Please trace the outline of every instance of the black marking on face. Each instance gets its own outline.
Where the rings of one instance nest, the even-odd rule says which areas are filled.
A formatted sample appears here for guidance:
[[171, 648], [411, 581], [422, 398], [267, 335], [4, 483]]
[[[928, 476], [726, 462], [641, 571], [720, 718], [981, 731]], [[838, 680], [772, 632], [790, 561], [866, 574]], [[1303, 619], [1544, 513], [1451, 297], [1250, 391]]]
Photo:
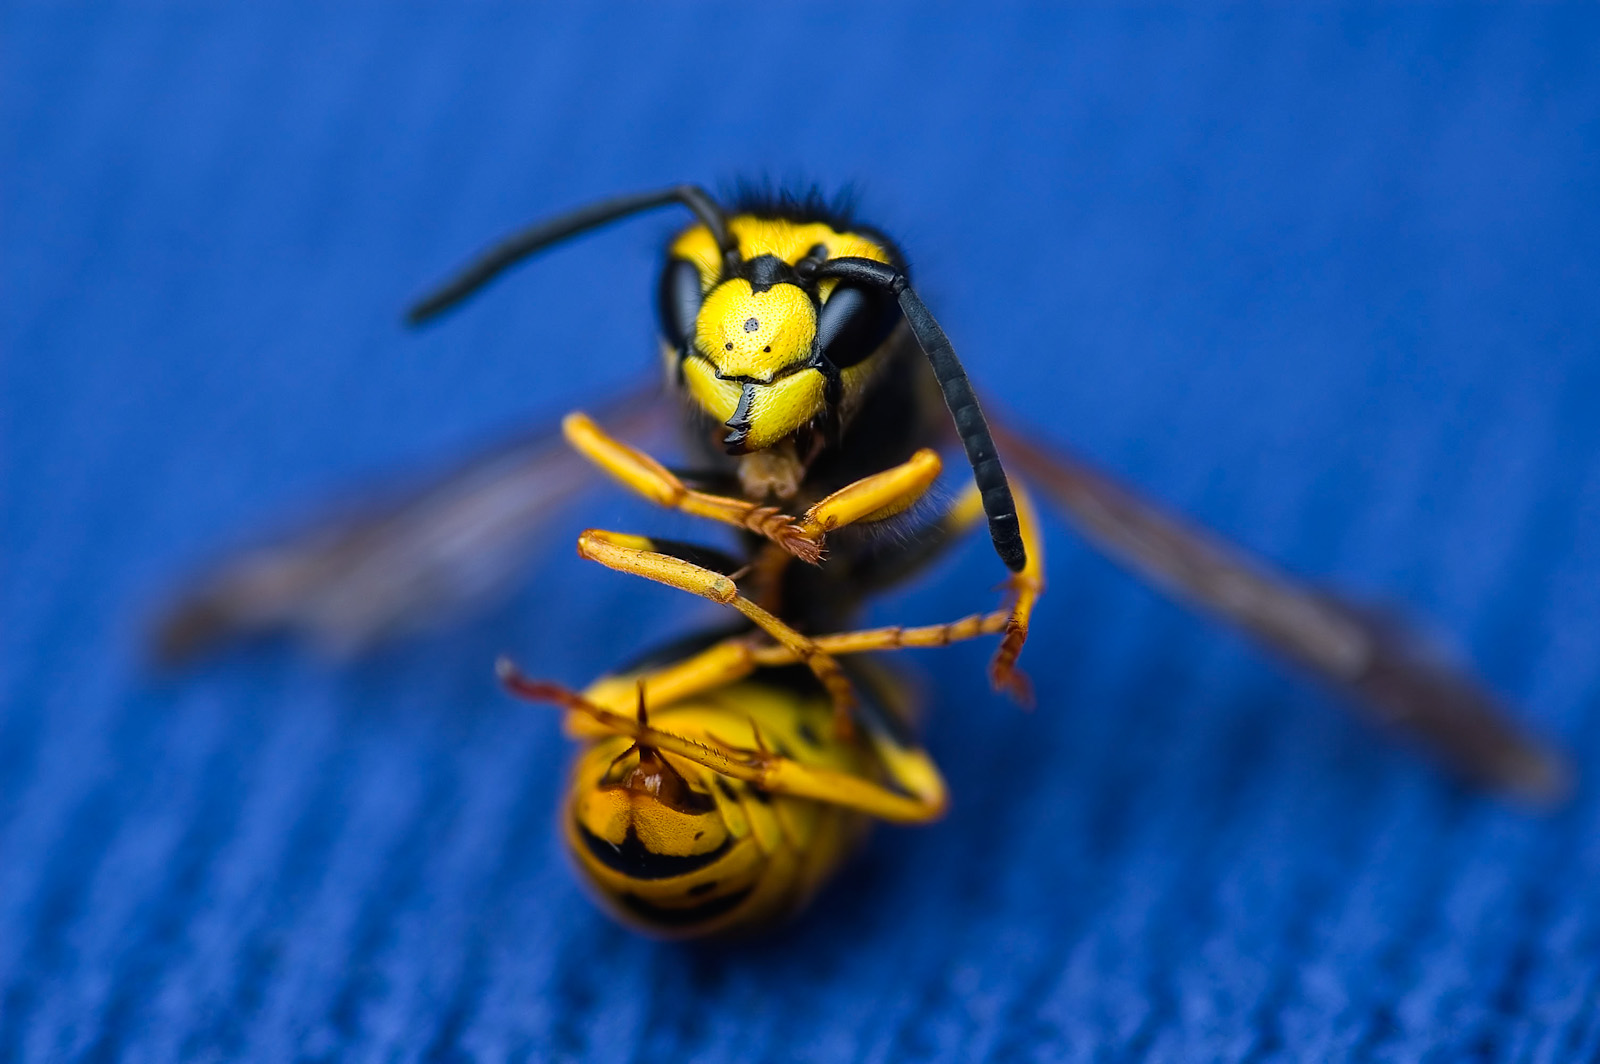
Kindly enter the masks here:
[[694, 885], [685, 892], [690, 896], [698, 897], [713, 892], [719, 884], [718, 880], [713, 879]]
[[704, 854], [676, 855], [655, 853], [645, 846], [630, 827], [623, 843], [619, 846], [596, 835], [579, 822], [578, 831], [588, 850], [599, 862], [612, 870], [635, 879], [648, 880], [671, 878], [687, 875], [707, 867], [725, 855], [732, 845], [732, 838], [725, 839], [722, 845]]
[[726, 799], [730, 802], [739, 802], [739, 794], [732, 784], [724, 777], [718, 776], [715, 780], [715, 784]]
[[744, 274], [751, 286], [752, 292], [756, 294], [763, 293], [778, 283], [796, 283], [799, 279], [798, 273], [788, 263], [774, 255], [764, 254], [748, 261], [744, 267]]
[[809, 722], [801, 721], [796, 728], [796, 733], [801, 740], [814, 749], [820, 749], [823, 743]]

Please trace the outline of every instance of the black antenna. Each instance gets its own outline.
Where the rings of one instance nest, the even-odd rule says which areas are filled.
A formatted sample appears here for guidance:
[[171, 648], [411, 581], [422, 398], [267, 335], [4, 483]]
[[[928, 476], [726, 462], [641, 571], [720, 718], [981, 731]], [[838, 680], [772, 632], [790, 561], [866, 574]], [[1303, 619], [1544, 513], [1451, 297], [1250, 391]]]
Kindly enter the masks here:
[[623, 196], [595, 203], [534, 225], [499, 242], [442, 285], [413, 305], [404, 316], [409, 325], [419, 325], [466, 299], [512, 265], [541, 250], [582, 233], [641, 212], [673, 204], [685, 205], [706, 226], [724, 255], [726, 271], [736, 270], [740, 260], [736, 241], [731, 235], [722, 209], [709, 194], [696, 185], [680, 185], [664, 190]]
[[886, 290], [893, 294], [934, 372], [972, 468], [997, 553], [1011, 571], [1020, 572], [1027, 562], [1016, 506], [991, 433], [966, 374], [948, 338], [902, 272], [887, 264], [864, 258], [844, 257], [825, 261], [816, 267], [813, 276]]

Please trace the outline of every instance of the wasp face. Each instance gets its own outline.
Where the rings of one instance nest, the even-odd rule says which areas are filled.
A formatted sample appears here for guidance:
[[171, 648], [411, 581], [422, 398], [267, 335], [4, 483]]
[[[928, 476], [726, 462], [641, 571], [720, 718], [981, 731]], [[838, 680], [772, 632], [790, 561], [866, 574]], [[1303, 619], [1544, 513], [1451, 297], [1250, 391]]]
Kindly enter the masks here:
[[757, 290], [747, 279], [737, 278], [717, 286], [706, 299], [696, 322], [696, 344], [723, 377], [768, 383], [785, 371], [808, 362], [816, 335], [817, 315], [810, 296], [796, 284], [782, 283]]
[[739, 454], [766, 449], [815, 419], [825, 408], [827, 384], [816, 351], [818, 313], [815, 296], [799, 284], [790, 267], [773, 256], [763, 256], [748, 263], [744, 275], [721, 282], [707, 294], [694, 320], [693, 349], [684, 363], [684, 379], [692, 395], [709, 413], [725, 422], [728, 432], [724, 442], [730, 454]]

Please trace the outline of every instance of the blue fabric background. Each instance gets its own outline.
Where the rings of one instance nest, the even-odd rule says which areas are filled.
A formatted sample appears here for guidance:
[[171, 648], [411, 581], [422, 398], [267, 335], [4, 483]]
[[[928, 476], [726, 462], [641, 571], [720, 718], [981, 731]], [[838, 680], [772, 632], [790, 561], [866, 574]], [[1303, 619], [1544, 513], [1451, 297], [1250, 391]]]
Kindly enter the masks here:
[[[579, 893], [550, 831], [567, 753], [553, 716], [500, 696], [488, 666], [505, 649], [539, 673], [577, 684], [658, 637], [712, 617], [711, 608], [576, 562], [564, 542], [582, 524], [682, 532], [669, 518], [609, 493], [561, 522], [527, 592], [488, 617], [340, 671], [282, 652], [233, 655], [179, 680], [141, 668], [138, 627], [164, 586], [244, 532], [373, 474], [425, 467], [635, 380], [654, 365], [650, 283], [666, 217], [616, 229], [539, 263], [441, 328], [409, 337], [396, 324], [404, 301], [501, 231], [600, 194], [754, 174], [860, 182], [868, 216], [904, 239], [926, 296], [989, 394], [1179, 508], [1306, 573], [1410, 603], [1595, 777], [1600, 775], [1600, 23], [1589, 9], [1212, 18], [1099, 12], [1060, 18], [883, 7], [561, 10], [276, 4], [110, 11], [15, 5], [4, 15], [0, 435], [0, 1060], [1582, 1060], [1600, 1056], [1600, 804], [1591, 785], [1555, 816], [1527, 816], [1460, 789], [1423, 762], [1376, 739], [1324, 696], [1131, 581], [1053, 526], [1052, 585], [1027, 654], [1040, 706], [1026, 715], [985, 690], [982, 646], [924, 655], [930, 738], [956, 796], [949, 819], [925, 830], [885, 830], [803, 921], [767, 940], [730, 948], [659, 946], [611, 926]], [[976, 542], [924, 583], [878, 605], [874, 619], [932, 620], [986, 605], [999, 568]]]

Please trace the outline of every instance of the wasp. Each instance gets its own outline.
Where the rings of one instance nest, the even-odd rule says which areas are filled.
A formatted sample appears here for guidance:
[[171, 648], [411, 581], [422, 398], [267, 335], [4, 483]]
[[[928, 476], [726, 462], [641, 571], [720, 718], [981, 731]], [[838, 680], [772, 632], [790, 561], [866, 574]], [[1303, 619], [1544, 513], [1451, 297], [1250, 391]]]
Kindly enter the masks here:
[[[508, 582], [537, 528], [597, 470], [651, 503], [736, 530], [734, 552], [628, 532], [590, 528], [577, 541], [583, 559], [717, 602], [739, 615], [733, 630], [691, 641], [575, 691], [529, 678], [503, 661], [500, 678], [514, 694], [564, 708], [569, 733], [582, 742], [562, 822], [573, 858], [604, 902], [623, 919], [669, 936], [748, 930], [797, 909], [833, 871], [871, 820], [932, 821], [947, 800], [937, 768], [916, 740], [902, 685], [871, 653], [994, 636], [993, 685], [1025, 701], [1029, 688], [1018, 664], [1044, 584], [1043, 547], [1030, 486], [1096, 546], [1147, 580], [1299, 666], [1379, 722], [1417, 738], [1467, 777], [1523, 798], [1553, 798], [1567, 786], [1563, 760], [1523, 731], [1477, 681], [1425, 648], [1394, 621], [1315, 588], [1182, 521], [1038, 434], [986, 417], [952, 342], [913, 286], [904, 255], [887, 236], [817, 196], [742, 195], [726, 206], [696, 185], [605, 200], [529, 227], [494, 246], [408, 312], [413, 325], [445, 313], [533, 254], [630, 216], [675, 205], [693, 217], [668, 243], [656, 293], [665, 391], [565, 417], [558, 432], [519, 440], [410, 492], [235, 556], [186, 590], [161, 627], [161, 648], [174, 657], [221, 638], [277, 630], [299, 631], [341, 651], [360, 647]], [[853, 631], [861, 606], [878, 590], [919, 574], [943, 549], [983, 525], [1005, 572], [1001, 604], [953, 621]], [[673, 467], [628, 439], [676, 424], [687, 460]], [[946, 449], [964, 452], [967, 486], [945, 505], [932, 504]]]

